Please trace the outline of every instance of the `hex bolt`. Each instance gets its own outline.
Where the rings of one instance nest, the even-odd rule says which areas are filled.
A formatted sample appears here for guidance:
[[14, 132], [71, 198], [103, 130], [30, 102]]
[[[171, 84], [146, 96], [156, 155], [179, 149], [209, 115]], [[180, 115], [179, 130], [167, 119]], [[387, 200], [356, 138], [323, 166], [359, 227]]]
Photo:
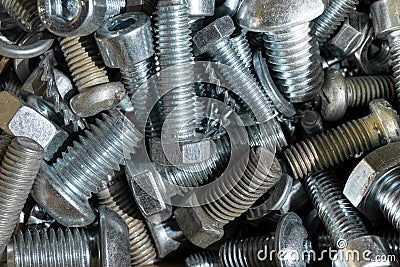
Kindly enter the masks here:
[[[194, 141], [196, 128], [201, 124], [196, 110], [198, 105], [195, 94], [194, 85], [194, 71], [192, 66], [193, 58], [191, 44], [189, 10], [185, 0], [161, 0], [157, 3], [155, 22], [157, 53], [160, 69], [160, 80], [158, 88], [161, 93], [169, 89], [163, 96], [160, 102], [161, 116], [165, 128], [172, 138], [181, 141]], [[168, 117], [168, 122], [165, 121]]]
[[316, 29], [315, 33], [318, 42], [320, 46], [324, 45], [330, 37], [341, 24], [350, 14], [355, 9], [359, 2], [359, 0], [331, 0], [325, 10], [315, 21], [315, 29]]
[[398, 141], [400, 137], [399, 129], [400, 119], [395, 110], [393, 110], [388, 102], [381, 99], [371, 101], [369, 105], [371, 114], [362, 118], [348, 122], [336, 128], [305, 140], [291, 146], [284, 151], [284, 155], [293, 173], [295, 178], [302, 178], [309, 174], [319, 170], [323, 170], [340, 163], [351, 157], [378, 147], [387, 143]]
[[153, 263], [153, 262], [157, 255], [149, 235], [143, 222], [140, 217], [140, 214], [136, 206], [128, 184], [124, 177], [117, 177], [119, 178], [114, 178], [103, 188], [96, 194], [100, 205], [106, 205], [117, 213], [125, 222], [129, 229], [130, 249], [130, 256], [131, 266], [140, 266]]
[[264, 32], [264, 42], [272, 77], [284, 96], [294, 103], [304, 102], [314, 99], [323, 84], [323, 69], [320, 61], [319, 50], [314, 31], [313, 20], [323, 13], [325, 6], [323, 0], [305, 1], [299, 1], [295, 0], [285, 1], [277, 1], [251, 0], [243, 3], [240, 7], [237, 16], [238, 25], [250, 31]]
[[369, 154], [355, 167], [348, 180], [344, 189], [344, 193], [349, 199], [353, 205], [369, 218], [372, 219], [377, 218], [381, 212], [397, 230], [400, 230], [400, 211], [399, 213], [400, 204], [399, 200], [400, 194], [399, 188], [400, 182], [400, 143], [396, 142], [377, 149]]
[[350, 77], [346, 78], [337, 70], [329, 69], [325, 75], [325, 83], [322, 89], [322, 114], [325, 119], [329, 121], [335, 121], [341, 119], [345, 114], [347, 109], [357, 109], [366, 108], [371, 101], [375, 99], [384, 99], [391, 102], [395, 99], [395, 87], [393, 77], [388, 75], [376, 76], [372, 76]]
[[190, 29], [192, 33], [193, 34], [200, 30], [204, 27], [204, 18], [208, 16], [212, 16], [214, 15], [215, 5], [215, 1], [213, 0], [187, 0], [187, 4], [189, 8], [189, 12], [190, 24], [191, 24]]
[[393, 73], [396, 88], [397, 100], [400, 101], [400, 21], [399, 17], [400, 3], [395, 0], [381, 0], [374, 2], [371, 6], [371, 16], [375, 32], [376, 38], [384, 39], [388, 39], [391, 57]]
[[[206, 52], [212, 56], [214, 60], [230, 67], [230, 68], [221, 66], [220, 71], [230, 87], [235, 88], [237, 87], [242, 88], [239, 95], [244, 102], [252, 109], [252, 111], [259, 122], [269, 121], [274, 115], [271, 102], [263, 92], [252, 73], [245, 65], [235, 49], [234, 48], [229, 37], [235, 31], [235, 26], [232, 20], [229, 16], [224, 16], [216, 20], [194, 35], [193, 41], [201, 53], [205, 53]], [[231, 69], [235, 69], [234, 73]]]
[[52, 165], [43, 164], [39, 176], [34, 186], [33, 195], [34, 199], [57, 221], [67, 227], [78, 227], [85, 226], [93, 222], [95, 218], [93, 211], [88, 201], [91, 197], [91, 193], [96, 193], [114, 172], [120, 169], [120, 165], [126, 164], [126, 159], [130, 159], [130, 154], [134, 152], [141, 138], [141, 134], [137, 131], [132, 123], [123, 115], [114, 109], [108, 114], [102, 114], [101, 119], [96, 119], [96, 125], [90, 125], [90, 130], [85, 130], [84, 135], [80, 136], [80, 142], [74, 142], [74, 147], [69, 147], [67, 152]]
[[25, 0], [0, 0], [0, 4], [10, 16], [14, 18], [17, 22], [25, 31], [32, 32], [43, 31], [45, 28], [40, 19], [38, 14], [38, 10], [35, 1]]
[[246, 68], [252, 68], [252, 53], [248, 42], [246, 36], [246, 32], [242, 30], [241, 30], [239, 34], [237, 34], [237, 36], [230, 38], [230, 42], [231, 42], [233, 48], [239, 56], [243, 63]]
[[46, 266], [55, 266], [72, 267], [76, 266], [85, 267], [108, 267], [117, 266], [126, 267], [130, 266], [129, 258], [128, 233], [127, 227], [122, 219], [112, 210], [104, 206], [99, 206], [99, 224], [98, 228], [87, 229], [83, 228], [60, 228], [56, 229], [52, 228], [37, 230], [18, 231], [16, 235], [10, 240], [7, 246], [7, 266], [11, 267]]
[[[345, 254], [347, 250], [351, 250], [355, 248], [361, 249], [362, 248], [368, 249], [370, 247], [374, 247], [373, 255], [389, 255], [389, 250], [387, 245], [381, 237], [369, 235], [359, 215], [355, 209], [342, 193], [343, 187], [340, 183], [330, 171], [322, 171], [309, 176], [305, 180], [305, 187], [329, 235], [332, 239], [334, 246], [338, 248], [338, 255]], [[365, 259], [338, 257], [337, 262], [348, 261], [347, 265], [333, 265], [336, 266], [365, 266]]]
[[43, 149], [38, 143], [30, 139], [23, 137], [15, 137], [8, 146], [0, 167], [0, 182], [2, 185], [0, 188], [0, 207], [2, 211], [0, 215], [0, 251], [2, 253], [9, 239], [12, 235], [14, 229], [19, 219], [19, 217], [39, 170], [41, 160], [43, 159]]
[[74, 82], [80, 93], [71, 99], [70, 105], [75, 114], [81, 117], [93, 116], [102, 111], [110, 109], [116, 106], [125, 96], [125, 91], [122, 84], [118, 82], [110, 83], [109, 79], [105, 70], [103, 62], [100, 56], [95, 42], [90, 36], [82, 37], [63, 37], [60, 42], [63, 53], [66, 60]]
[[307, 238], [308, 235], [306, 230], [302, 224], [300, 217], [293, 212], [289, 212], [282, 217], [278, 223], [275, 233], [266, 236], [262, 236], [238, 239], [238, 240], [227, 241], [220, 247], [219, 254], [220, 259], [224, 267], [235, 267], [276, 266], [294, 266], [303, 267], [307, 266], [307, 258], [291, 259], [288, 257], [277, 257], [278, 253], [271, 253], [271, 251], [279, 252], [288, 251], [299, 253], [298, 255], [305, 255], [306, 252], [311, 250], [311, 243]]
[[202, 251], [189, 255], [185, 260], [185, 266], [188, 267], [224, 267], [224, 266], [220, 261], [218, 254], [218, 251], [210, 251], [204, 250], [206, 251]]
[[[214, 183], [200, 196], [193, 194], [189, 196], [189, 203], [196, 206], [179, 208], [174, 212], [177, 222], [185, 236], [194, 244], [200, 247], [205, 248], [222, 238], [224, 233], [223, 227], [248, 210], [257, 200], [260, 197], [278, 181], [281, 175], [281, 168], [273, 153], [262, 147], [258, 147], [251, 150], [248, 165], [244, 165], [248, 155], [243, 156], [235, 165], [228, 176], [229, 180], [221, 178]], [[202, 197], [206, 204], [199, 206], [197, 197]], [[225, 194], [220, 197], [220, 192], [226, 188], [232, 188]], [[245, 167], [243, 174], [237, 172], [241, 167]]]
[[303, 129], [307, 135], [312, 136], [322, 133], [324, 129], [323, 123], [321, 115], [317, 112], [315, 111], [307, 110], [306, 112], [305, 110], [303, 117], [302, 117], [300, 122]]

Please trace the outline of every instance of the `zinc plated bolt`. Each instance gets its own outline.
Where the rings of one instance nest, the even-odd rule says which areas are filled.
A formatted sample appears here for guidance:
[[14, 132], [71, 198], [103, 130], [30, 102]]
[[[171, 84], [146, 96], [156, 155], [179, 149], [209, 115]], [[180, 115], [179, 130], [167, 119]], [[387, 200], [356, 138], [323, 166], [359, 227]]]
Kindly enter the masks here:
[[357, 109], [366, 108], [371, 101], [375, 99], [384, 99], [390, 102], [394, 100], [396, 92], [393, 77], [388, 75], [351, 77], [345, 78], [338, 70], [328, 69], [325, 74], [325, 82], [322, 89], [322, 103], [321, 112], [324, 118], [329, 121], [335, 121], [341, 119], [345, 114], [347, 109]]
[[57, 221], [67, 227], [78, 227], [85, 226], [93, 222], [95, 218], [93, 211], [89, 203], [92, 193], [96, 193], [114, 172], [120, 169], [120, 165], [126, 165], [126, 160], [130, 158], [130, 154], [134, 153], [142, 136], [135, 128], [133, 124], [123, 115], [116, 110], [112, 110], [107, 114], [102, 114], [101, 119], [96, 119], [96, 125], [90, 124], [90, 130], [85, 130], [84, 135], [80, 136], [79, 142], [74, 142], [74, 147], [69, 147], [67, 152], [52, 165], [42, 164], [40, 173], [34, 186], [33, 195], [34, 199]]
[[104, 206], [99, 206], [99, 225], [97, 229], [74, 228], [56, 229], [27, 230], [26, 232], [18, 231], [16, 235], [10, 240], [7, 246], [7, 267], [21, 267], [40, 266], [53, 267], [57, 266], [68, 267], [130, 267], [129, 256], [128, 229], [123, 220], [112, 210]]
[[[10, 237], [11, 237], [27, 198], [32, 187], [40, 167], [40, 163], [44, 156], [43, 149], [38, 143], [30, 139], [23, 137], [15, 137], [8, 146], [0, 167], [0, 182], [2, 186], [0, 188], [0, 207], [1, 211], [0, 218], [0, 253], [2, 253]], [[8, 143], [9, 141], [8, 137], [1, 135], [1, 143]]]
[[348, 122], [334, 129], [325, 132], [300, 142], [291, 146], [284, 151], [284, 155], [293, 173], [295, 178], [302, 178], [311, 173], [331, 167], [363, 152], [369, 151], [384, 144], [400, 140], [400, 119], [395, 110], [393, 110], [388, 102], [381, 99], [371, 101], [369, 105], [371, 114], [362, 118]]
[[45, 28], [40, 20], [36, 3], [36, 1], [26, 0], [0, 0], [0, 4], [9, 15], [14, 18], [21, 27], [25, 30], [29, 32], [43, 31]]
[[318, 42], [320, 46], [324, 45], [330, 37], [335, 31], [350, 14], [355, 9], [359, 2], [358, 0], [331, 0], [327, 6], [324, 12], [319, 17], [315, 19], [315, 30], [316, 28], [315, 34], [317, 38]]
[[302, 1], [294, 0], [287, 1], [271, 0], [253, 0], [243, 2], [239, 9], [237, 16], [237, 22], [241, 27], [250, 31], [264, 32], [264, 43], [272, 76], [283, 94], [287, 98], [292, 102], [296, 103], [308, 101], [314, 99], [321, 87], [323, 82], [323, 69], [320, 61], [319, 50], [314, 32], [314, 28], [312, 20], [319, 16], [325, 8], [324, 1], [320, 0], [306, 0]]

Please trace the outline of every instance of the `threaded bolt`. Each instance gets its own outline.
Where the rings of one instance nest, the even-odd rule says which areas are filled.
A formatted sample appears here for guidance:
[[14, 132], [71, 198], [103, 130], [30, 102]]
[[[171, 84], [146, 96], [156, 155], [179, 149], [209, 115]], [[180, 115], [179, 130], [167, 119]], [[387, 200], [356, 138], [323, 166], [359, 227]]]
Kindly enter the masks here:
[[200, 252], [192, 254], [188, 257], [185, 260], [185, 266], [188, 267], [222, 267], [224, 266], [220, 261], [217, 251], [209, 251], [205, 250]]
[[[65, 226], [73, 227], [84, 226], [92, 222], [95, 217], [88, 201], [92, 193], [97, 193], [104, 183], [107, 182], [107, 177], [112, 176], [114, 172], [120, 169], [120, 165], [124, 165], [136, 148], [141, 136], [132, 123], [123, 115], [116, 111], [109, 114], [101, 114], [101, 120], [96, 119], [96, 125], [91, 125], [90, 130], [85, 130], [85, 136], [80, 136], [80, 142], [74, 142], [74, 147], [69, 147], [67, 152], [51, 166], [43, 166], [40, 176], [50, 184], [44, 187], [40, 182], [35, 184], [33, 195], [35, 199], [52, 217]], [[59, 194], [58, 202], [51, 199], [53, 194]], [[48, 192], [45, 190], [54, 190], [54, 192]], [[66, 203], [60, 205], [61, 200]]]
[[370, 105], [371, 115], [349, 122], [323, 133], [300, 142], [288, 148], [284, 151], [284, 155], [291, 168], [295, 178], [302, 178], [311, 173], [322, 170], [340, 163], [351, 157], [370, 150], [384, 144], [398, 140], [399, 132], [398, 134], [399, 117], [387, 101], [379, 99], [371, 102]]
[[19, 25], [26, 31], [31, 32], [43, 31], [45, 28], [40, 19], [38, 14], [37, 5], [36, 1], [26, 0], [1, 0], [0, 3], [7, 13], [16, 20]]
[[19, 217], [36, 177], [40, 167], [40, 163], [43, 158], [43, 150], [38, 143], [30, 139], [22, 137], [15, 137], [8, 146], [0, 168], [0, 182], [2, 185], [0, 188], [0, 206], [1, 210], [0, 219], [0, 251], [1, 253], [4, 249], [13, 232], [14, 228], [18, 221]]
[[246, 68], [251, 68], [252, 66], [252, 53], [248, 42], [246, 37], [246, 33], [245, 31], [241, 31], [237, 36], [231, 38], [230, 40], [233, 48], [239, 56], [242, 61], [242, 62]]
[[356, 109], [366, 108], [371, 101], [375, 99], [385, 99], [391, 102], [395, 97], [395, 87], [393, 77], [389, 75], [375, 76], [350, 77], [346, 78], [337, 70], [330, 69], [326, 72], [325, 79], [325, 83], [322, 89], [323, 90], [322, 105], [322, 114], [325, 119], [329, 121], [335, 121], [340, 119], [345, 115], [347, 108]]
[[151, 264], [157, 256], [149, 235], [144, 224], [140, 218], [139, 212], [134, 204], [134, 200], [130, 191], [129, 184], [122, 178], [120, 179], [115, 179], [109, 182], [107, 187], [103, 188], [96, 194], [100, 205], [106, 205], [117, 213], [125, 222], [129, 229], [130, 249], [131, 266], [138, 266]]
[[397, 35], [392, 35], [389, 39], [389, 44], [390, 48], [391, 58], [393, 73], [395, 84], [396, 89], [397, 99], [400, 100], [400, 31], [398, 31]]
[[315, 20], [315, 24], [316, 32], [315, 34], [320, 45], [321, 46], [326, 43], [326, 42], [334, 32], [349, 15], [355, 9], [359, 2], [358, 0], [332, 0], [327, 7], [321, 16], [320, 16]]
[[0, 136], [0, 162], [2, 161], [7, 151], [7, 148], [11, 142], [13, 138], [12, 137], [12, 136], [6, 133], [2, 133]]

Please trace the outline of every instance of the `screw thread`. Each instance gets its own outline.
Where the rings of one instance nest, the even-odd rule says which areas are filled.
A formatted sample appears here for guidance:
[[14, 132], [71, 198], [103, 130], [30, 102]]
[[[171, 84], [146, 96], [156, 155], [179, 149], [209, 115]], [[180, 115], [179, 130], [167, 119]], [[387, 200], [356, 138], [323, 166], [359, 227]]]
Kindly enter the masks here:
[[400, 230], [400, 212], [399, 214], [400, 206], [400, 190], [399, 192], [400, 184], [400, 166], [396, 166], [381, 176], [378, 182], [374, 188], [376, 201], [380, 209], [384, 215], [392, 224], [397, 230]]
[[343, 187], [330, 171], [323, 171], [307, 177], [305, 184], [306, 185], [306, 189], [313, 203], [317, 210], [319, 216], [333, 241], [335, 246], [339, 240], [344, 240], [349, 241], [352, 239], [363, 236], [368, 234], [368, 233], [359, 215], [355, 209], [342, 193]]
[[383, 76], [370, 76], [354, 77], [346, 78], [345, 82], [348, 93], [348, 97], [347, 106], [350, 108], [356, 108], [367, 107], [370, 102], [375, 99], [385, 99], [389, 101], [394, 100], [395, 94], [395, 88], [393, 78], [391, 75], [387, 75]]
[[287, 142], [281, 127], [279, 123], [276, 119], [269, 120], [269, 121], [255, 125], [250, 126], [246, 127], [251, 147], [257, 146], [261, 146], [266, 148], [271, 151], [281, 150], [281, 148], [287, 145]]
[[315, 20], [316, 34], [317, 39], [320, 45], [323, 45], [329, 38], [333, 33], [349, 15], [351, 11], [355, 10], [355, 9], [359, 2], [358, 0], [332, 0], [327, 7], [321, 16], [320, 16]]
[[99, 188], [107, 181], [107, 177], [112, 176], [114, 172], [120, 169], [119, 165], [124, 165], [126, 161], [134, 151], [141, 137], [140, 133], [135, 129], [133, 124], [126, 117], [119, 113], [110, 115], [104, 114], [101, 115], [102, 120], [96, 119], [96, 125], [90, 125], [91, 131], [85, 129], [85, 136], [80, 136], [80, 142], [74, 142], [74, 147], [69, 147], [67, 152], [53, 164], [50, 168], [53, 174], [51, 180], [66, 192], [72, 199], [79, 199], [82, 201], [86, 201], [91, 197], [91, 193], [97, 193]]
[[[271, 171], [278, 169], [277, 166], [270, 167], [271, 162], [267, 162], [270, 158], [266, 153], [271, 153], [267, 149], [260, 147], [251, 150], [249, 160], [247, 155], [238, 160], [228, 175], [229, 179], [218, 179], [205, 193], [205, 205], [201, 207], [211, 218], [222, 225], [226, 224], [238, 217], [245, 212], [266, 192], [279, 180], [280, 175]], [[221, 192], [228, 192], [221, 197]], [[279, 164], [274, 161], [273, 165]]]
[[12, 140], [13, 139], [11, 135], [4, 133], [3, 132], [0, 136], [0, 161], [1, 163], [7, 151], [7, 147], [8, 147]]
[[319, 54], [319, 49], [314, 32], [315, 32], [312, 21], [285, 29], [267, 32], [264, 36], [266, 51], [268, 58], [269, 65], [271, 69], [271, 74], [284, 96], [293, 102], [303, 102], [311, 100], [315, 97], [322, 86], [323, 82], [323, 70]]
[[185, 266], [188, 267], [223, 267], [223, 266], [219, 259], [218, 252], [216, 251], [209, 251], [205, 250], [197, 253], [192, 254], [185, 259]]
[[110, 82], [109, 80], [102, 60], [98, 52], [98, 49], [92, 37], [88, 36], [84, 37], [68, 37], [60, 39], [61, 49], [66, 60], [74, 82], [79, 91], [97, 85]]
[[[220, 248], [219, 253], [220, 259], [225, 267], [261, 267], [276, 266], [274, 261], [271, 261], [269, 257], [271, 253], [271, 250], [275, 250], [275, 239], [273, 235], [261, 237], [254, 237], [236, 240], [228, 241], [223, 244]], [[267, 255], [267, 259], [264, 261], [259, 260], [258, 253], [259, 251], [263, 251], [263, 255]]]
[[392, 230], [386, 230], [382, 232], [377, 235], [380, 236], [385, 240], [388, 245], [390, 252], [395, 255], [395, 256], [399, 261], [400, 257], [400, 235], [398, 231]]
[[31, 32], [35, 32], [44, 30], [45, 28], [40, 19], [38, 13], [36, 1], [26, 0], [1, 0], [0, 3], [1, 5], [8, 14], [17, 21], [18, 24], [26, 31]]
[[308, 174], [319, 170], [323, 170], [340, 163], [353, 156], [357, 155], [362, 152], [369, 151], [387, 142], [381, 136], [380, 131], [381, 126], [377, 119], [377, 115], [371, 113], [371, 115], [355, 120], [348, 122], [336, 128], [317, 135], [293, 145], [284, 151], [284, 155], [291, 168], [295, 178], [303, 178]]
[[131, 266], [138, 266], [150, 264], [157, 256], [149, 235], [143, 222], [139, 217], [139, 213], [137, 209], [128, 184], [124, 180], [115, 180], [110, 183], [108, 187], [104, 188], [97, 193], [98, 200], [100, 205], [105, 205], [109, 207], [113, 210], [124, 220], [128, 227], [129, 231], [130, 246]]
[[[156, 11], [156, 33], [158, 49], [158, 58], [161, 71], [160, 73], [159, 88], [162, 91], [173, 88], [162, 97], [161, 104], [161, 116], [164, 122], [164, 127], [167, 127], [169, 133], [174, 137], [180, 140], [186, 140], [192, 138], [195, 133], [196, 127], [201, 124], [196, 115], [196, 108], [197, 102], [193, 84], [194, 80], [194, 71], [192, 66], [193, 58], [191, 44], [189, 10], [184, 0], [159, 0]], [[173, 70], [168, 70], [169, 67], [174, 67]], [[165, 123], [168, 116], [168, 124]]]
[[398, 35], [389, 36], [389, 42], [391, 57], [392, 67], [393, 71], [393, 75], [395, 83], [397, 98], [397, 99], [400, 103], [400, 35], [400, 31], [398, 31], [394, 32]]
[[237, 93], [241, 99], [247, 106], [251, 107], [253, 113], [260, 122], [268, 121], [276, 115], [276, 111], [272, 109], [273, 105], [271, 101], [264, 93], [253, 74], [251, 72], [249, 68], [247, 68], [231, 43], [229, 38], [222, 38], [215, 47], [207, 51], [214, 59], [216, 61], [223, 64], [220, 68], [221, 73], [231, 88], [243, 88], [239, 91]]
[[71, 229], [67, 228], [65, 230], [58, 228], [57, 232], [53, 229], [43, 229], [39, 231], [35, 229], [23, 233], [19, 230], [17, 233], [8, 244], [7, 255], [8, 266], [21, 267], [39, 266], [44, 267], [53, 267], [55, 266], [70, 267], [78, 266], [83, 267], [91, 267], [91, 257], [89, 247], [90, 238], [85, 230], [76, 228]]
[[13, 232], [14, 228], [18, 221], [20, 215], [38, 172], [40, 167], [40, 163], [43, 158], [43, 149], [33, 140], [21, 137], [16, 137], [11, 142], [8, 147], [4, 157], [1, 163], [0, 172], [0, 199], [0, 253], [2, 252]]
[[142, 12], [146, 13], [148, 16], [152, 16], [156, 9], [156, 6], [158, 1], [156, 0], [143, 0], [142, 8]]
[[126, 6], [126, 1], [128, 0], [107, 0], [106, 4], [107, 8], [106, 13], [106, 18], [110, 18], [121, 13], [125, 8]]
[[243, 31], [238, 35], [230, 39], [233, 47], [239, 56], [246, 68], [251, 68], [252, 64], [252, 53], [249, 44], [247, 40], [246, 35]]

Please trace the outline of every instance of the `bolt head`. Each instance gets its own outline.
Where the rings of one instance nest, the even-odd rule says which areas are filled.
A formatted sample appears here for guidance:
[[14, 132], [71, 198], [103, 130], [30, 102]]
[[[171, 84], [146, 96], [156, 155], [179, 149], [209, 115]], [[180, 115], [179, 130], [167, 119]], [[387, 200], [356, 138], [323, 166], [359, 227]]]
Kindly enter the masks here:
[[336, 121], [340, 119], [345, 115], [347, 107], [347, 102], [348, 96], [344, 76], [337, 70], [329, 69], [325, 75], [325, 80], [324, 84], [322, 88], [322, 97], [321, 95], [322, 102], [321, 113], [324, 118], [328, 121]]
[[372, 114], [375, 114], [379, 122], [377, 126], [382, 133], [382, 138], [387, 142], [395, 142], [400, 140], [400, 119], [397, 113], [387, 101], [383, 99], [377, 99], [369, 102], [369, 108]]
[[256, 32], [265, 32], [273, 30], [277, 30], [283, 27], [288, 27], [309, 22], [313, 20], [322, 14], [325, 8], [325, 2], [322, 0], [289, 0], [285, 1], [277, 0], [245, 0], [241, 5], [238, 11], [237, 18], [238, 24], [243, 28]]
[[371, 6], [371, 16], [374, 28], [375, 34], [377, 38], [385, 38], [389, 34], [396, 31], [400, 30], [400, 2], [397, 0], [381, 0], [374, 2]]
[[215, 0], [187, 0], [187, 4], [189, 8], [189, 15], [192, 17], [214, 16], [215, 4]]

